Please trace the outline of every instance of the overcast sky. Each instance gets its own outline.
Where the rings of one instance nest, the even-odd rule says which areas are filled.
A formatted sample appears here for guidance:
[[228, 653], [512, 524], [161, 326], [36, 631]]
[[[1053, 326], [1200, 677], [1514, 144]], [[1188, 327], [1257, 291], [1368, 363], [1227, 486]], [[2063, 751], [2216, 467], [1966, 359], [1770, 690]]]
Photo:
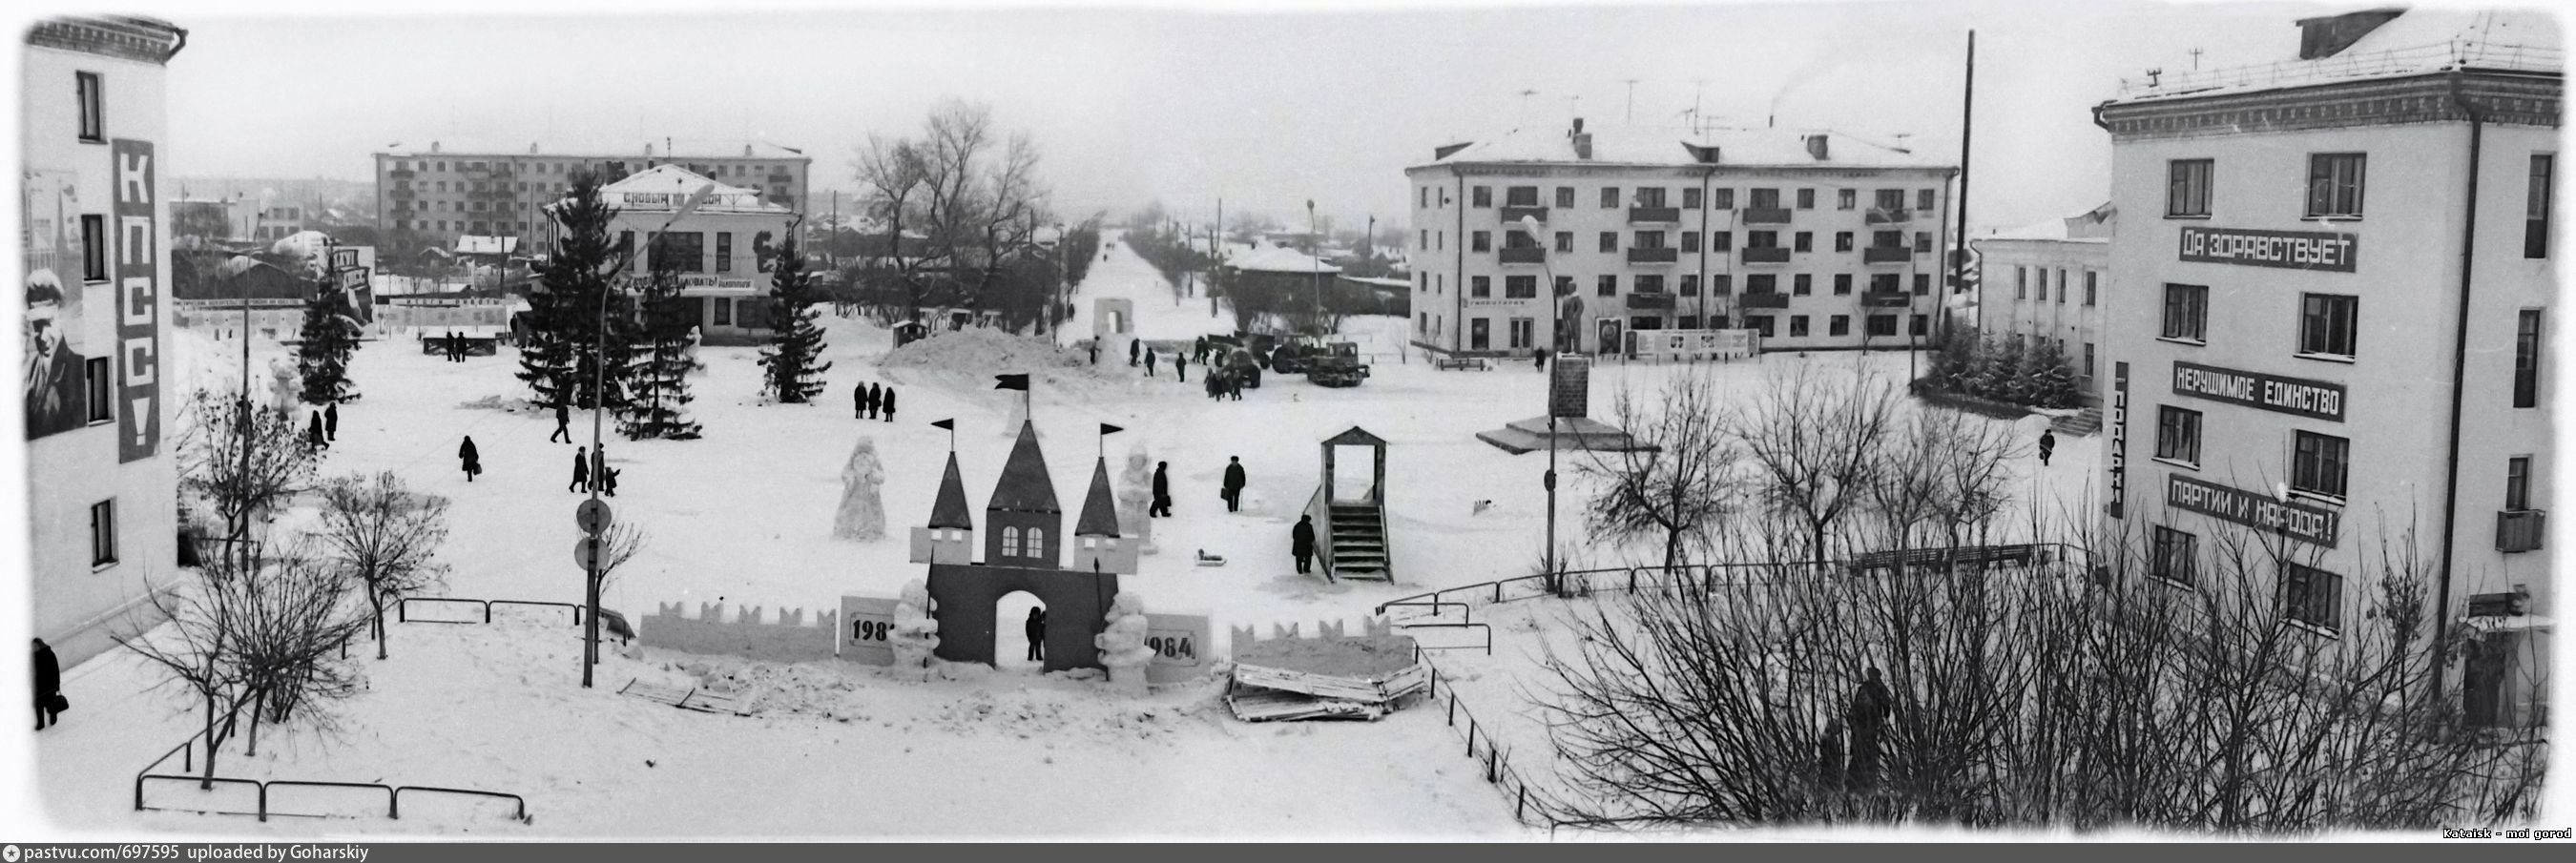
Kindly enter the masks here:
[[1344, 8], [1244, 14], [1185, 8], [1086, 7], [955, 12], [804, 9], [728, 14], [506, 14], [311, 17], [165, 10], [191, 37], [169, 72], [170, 162], [177, 176], [368, 178], [372, 153], [396, 142], [417, 148], [439, 139], [689, 141], [738, 147], [747, 137], [800, 148], [816, 159], [815, 191], [853, 188], [850, 152], [869, 132], [908, 133], [943, 96], [989, 102], [1001, 123], [1034, 134], [1060, 213], [1123, 212], [1157, 199], [1181, 214], [1207, 214], [1215, 202], [1299, 218], [1306, 199], [1344, 226], [1405, 218], [1405, 167], [1428, 160], [1435, 146], [1583, 116], [1591, 123], [1683, 124], [1692, 105], [1723, 124], [1760, 126], [1775, 108], [1779, 127], [1825, 127], [1956, 156], [1966, 32], [1977, 29], [1978, 85], [1972, 214], [1979, 225], [2010, 226], [2085, 210], [2104, 199], [2110, 148], [2087, 110], [2147, 67], [2210, 67], [2279, 60], [2295, 55], [2297, 17], [2356, 6], [2015, 2], [1842, 3]]

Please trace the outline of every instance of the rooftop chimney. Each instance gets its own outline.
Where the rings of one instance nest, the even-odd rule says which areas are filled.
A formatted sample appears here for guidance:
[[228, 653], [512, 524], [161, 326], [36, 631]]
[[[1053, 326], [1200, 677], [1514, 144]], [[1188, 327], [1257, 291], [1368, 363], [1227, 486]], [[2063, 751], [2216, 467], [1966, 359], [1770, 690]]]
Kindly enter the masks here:
[[645, 157], [650, 158], [654, 155], [654, 149], [648, 141], [644, 147], [644, 153]]
[[2302, 30], [2299, 59], [2308, 60], [2331, 57], [2347, 48], [2380, 26], [2404, 13], [2403, 8], [2389, 8], [2302, 19], [2295, 21]]
[[1805, 148], [1812, 158], [1821, 161], [1828, 159], [1828, 136], [1824, 134], [1812, 134], [1805, 136]]
[[1569, 135], [1577, 159], [1588, 160], [1593, 156], [1592, 135], [1583, 131], [1583, 120], [1579, 117], [1573, 119], [1572, 130]]
[[430, 152], [435, 153], [440, 152], [440, 143], [437, 141], [433, 141], [430, 148]]

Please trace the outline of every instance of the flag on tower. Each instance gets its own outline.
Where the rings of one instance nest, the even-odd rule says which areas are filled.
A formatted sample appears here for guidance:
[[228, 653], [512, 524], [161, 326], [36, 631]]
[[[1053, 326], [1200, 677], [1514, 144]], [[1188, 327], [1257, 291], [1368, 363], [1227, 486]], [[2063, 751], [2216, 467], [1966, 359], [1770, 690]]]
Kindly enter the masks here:
[[1099, 433], [1104, 436], [1110, 434], [1122, 432], [1124, 428], [1106, 423], [1101, 423]]
[[1016, 390], [1026, 392], [1030, 390], [1030, 384], [1029, 375], [1024, 373], [1017, 374], [1003, 374], [995, 376], [998, 382], [995, 389], [1008, 390]]
[[944, 419], [930, 423], [934, 427], [940, 428], [953, 431], [955, 427], [953, 418], [949, 419]]

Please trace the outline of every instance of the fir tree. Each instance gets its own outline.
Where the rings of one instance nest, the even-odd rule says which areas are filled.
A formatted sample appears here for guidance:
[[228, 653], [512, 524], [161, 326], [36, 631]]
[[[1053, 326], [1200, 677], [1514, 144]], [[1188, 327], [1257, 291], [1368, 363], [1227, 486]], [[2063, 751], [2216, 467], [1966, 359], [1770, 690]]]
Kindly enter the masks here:
[[1975, 332], [1964, 328], [1953, 328], [1945, 331], [1930, 360], [1928, 382], [1932, 388], [1947, 392], [1965, 392], [1968, 388], [1968, 378], [1973, 368], [1979, 346]]
[[629, 439], [658, 438], [691, 439], [699, 436], [701, 425], [691, 420], [685, 407], [692, 399], [686, 378], [691, 369], [688, 355], [695, 299], [683, 297], [676, 269], [666, 261], [653, 261], [651, 277], [642, 288], [643, 328], [643, 355], [634, 365], [630, 388], [631, 402], [620, 415], [620, 429]]
[[1998, 339], [1985, 383], [1986, 391], [1980, 395], [1991, 400], [2009, 403], [2023, 403], [2026, 383], [2022, 376], [2025, 356], [2028, 352], [2027, 336], [2020, 334], [2009, 334]]
[[2075, 407], [2079, 395], [2074, 376], [2065, 356], [2053, 339], [2041, 339], [2025, 353], [2019, 378], [2023, 383], [2023, 404], [2050, 409]]
[[[547, 261], [537, 268], [538, 283], [529, 295], [529, 331], [520, 352], [522, 368], [516, 377], [530, 385], [534, 402], [544, 406], [561, 402], [583, 409], [594, 407], [592, 394], [596, 386], [607, 409], [623, 407], [631, 352], [639, 330], [626, 297], [614, 286], [615, 275], [624, 271], [632, 250], [613, 245], [607, 229], [616, 212], [601, 198], [598, 178], [586, 173], [575, 173], [569, 195], [548, 213], [557, 225], [556, 240]], [[606, 380], [595, 380], [604, 363]]]
[[825, 388], [820, 375], [829, 369], [831, 363], [819, 361], [825, 345], [822, 332], [817, 322], [820, 312], [815, 306], [824, 299], [816, 283], [815, 275], [806, 271], [803, 257], [792, 231], [779, 248], [770, 294], [772, 343], [763, 349], [759, 362], [764, 368], [764, 389], [782, 403], [805, 403]]
[[346, 377], [349, 357], [358, 347], [359, 326], [349, 314], [349, 299], [345, 291], [337, 290], [327, 279], [317, 283], [315, 293], [305, 304], [297, 356], [297, 367], [302, 379], [301, 400], [307, 404], [320, 405], [349, 401], [356, 397], [355, 385]]

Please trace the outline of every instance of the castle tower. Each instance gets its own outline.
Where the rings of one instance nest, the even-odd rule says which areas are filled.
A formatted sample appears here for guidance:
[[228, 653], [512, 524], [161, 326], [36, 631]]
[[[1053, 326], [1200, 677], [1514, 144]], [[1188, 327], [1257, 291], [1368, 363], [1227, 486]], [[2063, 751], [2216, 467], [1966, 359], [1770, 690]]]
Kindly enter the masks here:
[[956, 456], [953, 450], [949, 455], [941, 485], [935, 499], [933, 512], [926, 526], [912, 528], [910, 561], [915, 563], [972, 564], [972, 536], [974, 531]]
[[1105, 458], [1096, 461], [1094, 474], [1075, 529], [1076, 545], [1070, 568], [1076, 571], [1118, 574], [1135, 574], [1138, 554], [1135, 544], [1123, 537], [1107, 472]]
[[987, 507], [986, 565], [1053, 569], [1057, 568], [1064, 537], [1061, 530], [1062, 513], [1032, 424], [1025, 421]]

